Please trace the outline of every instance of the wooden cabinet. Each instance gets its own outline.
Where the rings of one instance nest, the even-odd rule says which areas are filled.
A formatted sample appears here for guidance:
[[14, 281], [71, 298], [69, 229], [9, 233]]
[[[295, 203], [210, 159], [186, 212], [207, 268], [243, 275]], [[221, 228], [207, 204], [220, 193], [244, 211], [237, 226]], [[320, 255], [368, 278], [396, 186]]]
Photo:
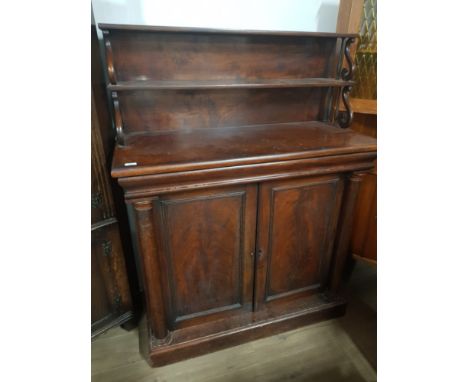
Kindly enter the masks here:
[[[293, 32], [231, 31], [158, 27], [101, 25], [104, 34], [117, 140], [111, 172], [124, 191], [135, 233], [133, 239], [138, 249], [145, 297], [146, 315], [140, 326], [140, 350], [152, 366], [159, 366], [344, 314], [346, 303], [340, 293], [341, 280], [348, 253], [356, 198], [363, 174], [371, 168], [376, 157], [375, 140], [346, 129], [353, 119], [348, 100], [353, 69], [349, 50], [355, 35]], [[338, 110], [339, 99], [346, 105], [343, 111]]]

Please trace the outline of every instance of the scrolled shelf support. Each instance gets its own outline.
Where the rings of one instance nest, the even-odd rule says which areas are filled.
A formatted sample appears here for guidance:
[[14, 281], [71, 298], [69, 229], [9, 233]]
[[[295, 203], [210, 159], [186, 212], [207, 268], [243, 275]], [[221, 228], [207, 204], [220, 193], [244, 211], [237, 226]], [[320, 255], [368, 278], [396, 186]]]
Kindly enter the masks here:
[[119, 102], [117, 92], [112, 92], [111, 94], [114, 110], [114, 118], [116, 133], [116, 140], [117, 144], [121, 146], [124, 145], [123, 125]]
[[[353, 113], [349, 99], [349, 95], [353, 86], [348, 85], [341, 88], [341, 99], [345, 108], [345, 111], [338, 111], [337, 118], [338, 125], [342, 128], [347, 128], [351, 125], [353, 118]], [[346, 59], [346, 66], [342, 66], [340, 74], [342, 80], [348, 81], [352, 80], [355, 69], [355, 65], [353, 61], [351, 56], [350, 47], [357, 39], [353, 37], [348, 38], [343, 41], [342, 59]]]
[[107, 30], [103, 30], [104, 41], [106, 54], [106, 61], [107, 71], [110, 83], [112, 84], [116, 84], [115, 72], [113, 62], [113, 55], [112, 50], [111, 43], [108, 37], [109, 35], [109, 31]]
[[[119, 146], [124, 146], [124, 141], [123, 126], [120, 108], [117, 92], [113, 91], [111, 94], [112, 102], [114, 110], [114, 119], [116, 134], [116, 141]], [[106, 63], [108, 78], [111, 85], [116, 85], [116, 79], [113, 61], [113, 55], [111, 43], [109, 39], [109, 30], [103, 30], [104, 42], [106, 55]]]
[[350, 47], [356, 40], [353, 36], [349, 38], [345, 39], [343, 46], [343, 51], [344, 59], [346, 59], [346, 62], [347, 66], [343, 66], [341, 70], [341, 78], [346, 81], [348, 81], [352, 79], [354, 73], [355, 67], [355, 65], [353, 61], [351, 56]]
[[342, 89], [341, 94], [342, 99], [345, 109], [345, 111], [339, 111], [337, 119], [338, 123], [341, 128], [348, 128], [352, 122], [353, 118], [353, 111], [352, 111], [349, 99], [349, 94], [352, 88], [351, 86], [346, 86]]

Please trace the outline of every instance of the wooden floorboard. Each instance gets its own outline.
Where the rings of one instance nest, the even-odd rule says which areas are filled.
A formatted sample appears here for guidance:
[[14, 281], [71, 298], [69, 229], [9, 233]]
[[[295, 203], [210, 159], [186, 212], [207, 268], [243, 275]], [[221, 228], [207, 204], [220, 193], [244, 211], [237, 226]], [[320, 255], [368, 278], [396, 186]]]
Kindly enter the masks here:
[[[374, 304], [371, 297], [376, 296], [370, 289], [374, 287], [375, 271], [369, 271], [360, 265], [355, 272], [355, 287], [351, 288], [349, 314], [342, 318], [319, 323], [188, 360], [158, 368], [152, 369], [141, 357], [138, 350], [138, 329], [128, 332], [120, 328], [115, 328], [103, 334], [92, 342], [92, 382], [99, 382], [156, 382], [171, 381], [196, 382], [225, 381], [229, 382], [256, 381], [303, 381], [332, 382], [337, 381], [360, 382], [376, 381], [376, 340], [375, 336], [376, 322], [376, 313], [371, 308]], [[360, 295], [364, 296], [366, 301], [360, 300]]]

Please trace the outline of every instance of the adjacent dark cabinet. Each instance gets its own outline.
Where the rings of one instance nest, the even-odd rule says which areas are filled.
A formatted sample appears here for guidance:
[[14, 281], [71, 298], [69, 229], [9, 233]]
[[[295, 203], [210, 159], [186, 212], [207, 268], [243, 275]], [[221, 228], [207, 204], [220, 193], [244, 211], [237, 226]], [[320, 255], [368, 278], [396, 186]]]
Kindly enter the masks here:
[[92, 338], [115, 326], [127, 323], [134, 317], [134, 311], [127, 274], [124, 248], [122, 244], [121, 225], [119, 221], [109, 173], [108, 158], [107, 152], [111, 151], [108, 137], [111, 126], [105, 93], [105, 83], [102, 78], [98, 43], [95, 28], [91, 28], [92, 56], [91, 117], [91, 260], [91, 334]]
[[[351, 89], [353, 67], [349, 49], [356, 35], [294, 32], [232, 31], [142, 26], [100, 25], [104, 33], [109, 80], [108, 89], [112, 98], [117, 141], [113, 156], [112, 173], [123, 189], [141, 265], [141, 283], [144, 289], [146, 313], [140, 325], [140, 350], [152, 366], [160, 366], [344, 314], [346, 303], [340, 293], [342, 277], [348, 254], [356, 199], [363, 174], [371, 168], [376, 157], [376, 140], [347, 129], [353, 119], [348, 98]], [[345, 105], [343, 112], [338, 109], [340, 101]]]
[[96, 110], [94, 93], [92, 93], [92, 130], [91, 213], [91, 333], [94, 337], [114, 326], [123, 324], [133, 318], [133, 309], [127, 275], [123, 248], [122, 246], [119, 225], [116, 215], [108, 171], [105, 165], [105, 157]]

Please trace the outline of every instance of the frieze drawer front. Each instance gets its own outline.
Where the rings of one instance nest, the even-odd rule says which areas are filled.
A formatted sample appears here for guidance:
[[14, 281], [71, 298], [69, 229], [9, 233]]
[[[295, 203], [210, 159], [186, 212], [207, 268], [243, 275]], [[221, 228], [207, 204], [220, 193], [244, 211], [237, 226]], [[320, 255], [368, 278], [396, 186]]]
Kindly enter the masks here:
[[347, 259], [356, 197], [362, 177], [373, 165], [376, 155], [376, 140], [349, 130], [353, 115], [349, 101], [354, 65], [349, 51], [357, 35], [328, 33], [221, 30], [100, 24], [104, 38], [109, 93], [112, 100], [116, 140], [111, 173], [124, 191], [140, 265], [146, 312], [140, 324], [140, 351], [152, 367], [164, 365], [344, 314], [346, 305], [341, 293], [343, 269]]

